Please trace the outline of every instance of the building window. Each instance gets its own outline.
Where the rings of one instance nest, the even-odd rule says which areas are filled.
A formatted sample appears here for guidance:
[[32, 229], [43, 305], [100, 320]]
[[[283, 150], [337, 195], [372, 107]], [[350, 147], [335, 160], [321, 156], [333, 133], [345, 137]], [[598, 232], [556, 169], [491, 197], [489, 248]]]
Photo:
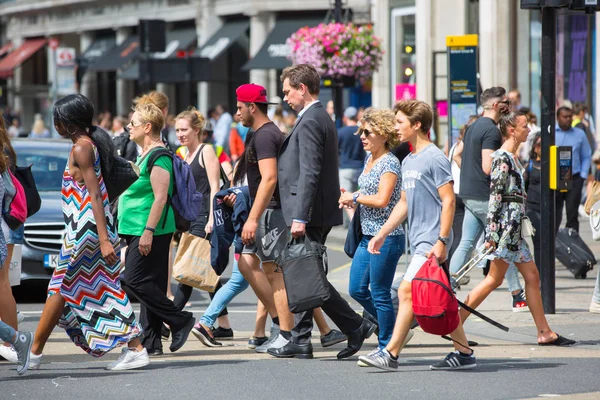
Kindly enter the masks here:
[[416, 34], [415, 27], [416, 7], [403, 7], [391, 9], [391, 38], [390, 42], [391, 54], [391, 86], [392, 90], [391, 97], [394, 102], [401, 99], [416, 99]]

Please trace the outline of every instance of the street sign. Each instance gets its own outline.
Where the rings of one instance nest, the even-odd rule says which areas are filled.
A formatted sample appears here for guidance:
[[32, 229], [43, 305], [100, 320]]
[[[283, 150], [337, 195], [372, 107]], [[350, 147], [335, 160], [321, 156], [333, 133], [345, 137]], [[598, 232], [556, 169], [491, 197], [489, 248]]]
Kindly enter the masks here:
[[56, 59], [56, 65], [60, 67], [75, 66], [76, 50], [73, 48], [65, 48], [61, 47], [56, 49], [57, 54]]
[[50, 48], [53, 50], [56, 50], [58, 48], [59, 44], [59, 43], [58, 39], [54, 38], [51, 38], [48, 43]]
[[446, 36], [449, 78], [448, 83], [449, 121], [450, 147], [456, 142], [460, 132], [460, 128], [468, 122], [470, 116], [477, 114], [478, 99], [477, 96], [477, 57], [478, 35], [466, 35], [462, 36]]

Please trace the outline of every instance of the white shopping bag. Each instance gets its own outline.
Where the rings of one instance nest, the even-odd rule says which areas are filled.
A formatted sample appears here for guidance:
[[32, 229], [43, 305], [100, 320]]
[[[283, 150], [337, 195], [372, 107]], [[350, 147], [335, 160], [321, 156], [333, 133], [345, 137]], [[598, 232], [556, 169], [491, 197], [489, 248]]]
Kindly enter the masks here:
[[14, 247], [13, 253], [11, 261], [9, 268], [9, 281], [11, 286], [16, 286], [20, 285], [21, 280], [22, 260], [22, 245], [16, 244]]

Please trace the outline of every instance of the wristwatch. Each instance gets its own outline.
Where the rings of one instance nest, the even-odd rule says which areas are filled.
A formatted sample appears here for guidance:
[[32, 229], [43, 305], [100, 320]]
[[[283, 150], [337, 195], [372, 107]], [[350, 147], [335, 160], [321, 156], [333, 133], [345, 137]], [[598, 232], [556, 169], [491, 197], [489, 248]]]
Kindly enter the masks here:
[[449, 237], [445, 237], [439, 236], [437, 240], [441, 242], [446, 246], [448, 245], [450, 237], [449, 239]]
[[353, 203], [356, 204], [357, 204], [357, 200], [361, 193], [358, 191], [354, 193], [353, 194]]

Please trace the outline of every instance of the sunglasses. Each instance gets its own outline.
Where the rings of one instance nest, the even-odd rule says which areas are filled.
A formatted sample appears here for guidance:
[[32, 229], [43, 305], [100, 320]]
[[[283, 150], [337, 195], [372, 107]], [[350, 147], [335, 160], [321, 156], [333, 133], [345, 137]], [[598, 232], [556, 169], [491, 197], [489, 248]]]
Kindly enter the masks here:
[[506, 99], [508, 100], [500, 101], [496, 102], [497, 104], [501, 104], [510, 105], [510, 100]]
[[358, 134], [359, 136], [364, 134], [365, 136], [369, 136], [372, 132], [366, 129], [360, 129], [358, 132]]

